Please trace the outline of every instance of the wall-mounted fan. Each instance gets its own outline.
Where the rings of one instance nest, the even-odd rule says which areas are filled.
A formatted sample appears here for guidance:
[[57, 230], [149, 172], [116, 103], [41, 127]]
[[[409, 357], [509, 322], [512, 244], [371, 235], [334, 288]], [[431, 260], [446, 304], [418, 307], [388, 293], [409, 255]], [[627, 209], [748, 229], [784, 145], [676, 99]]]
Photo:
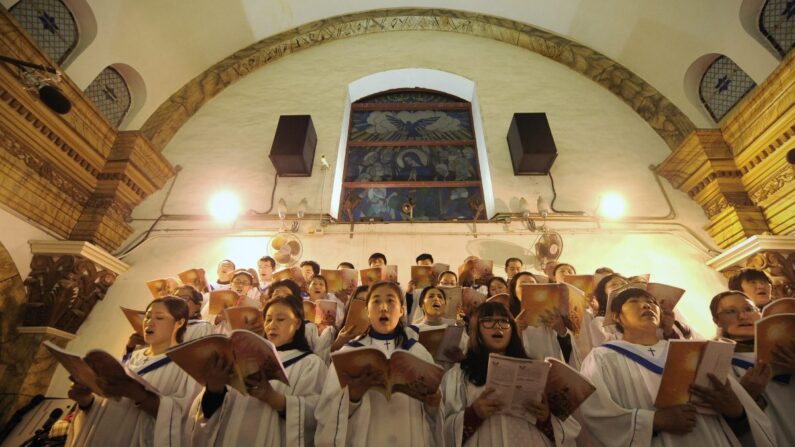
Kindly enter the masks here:
[[551, 230], [546, 230], [536, 240], [533, 245], [533, 252], [537, 259], [540, 268], [546, 270], [546, 266], [554, 262], [560, 258], [563, 248], [563, 241], [562, 237], [558, 232]]
[[302, 244], [300, 240], [295, 234], [284, 232], [278, 232], [270, 241], [268, 247], [269, 254], [278, 264], [289, 267], [294, 265], [300, 260], [302, 253]]

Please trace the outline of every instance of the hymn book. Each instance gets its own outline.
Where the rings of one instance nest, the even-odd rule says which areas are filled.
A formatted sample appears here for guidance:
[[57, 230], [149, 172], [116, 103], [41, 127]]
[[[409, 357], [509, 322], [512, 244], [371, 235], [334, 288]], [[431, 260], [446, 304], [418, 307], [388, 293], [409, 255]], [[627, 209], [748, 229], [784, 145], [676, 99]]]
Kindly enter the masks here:
[[538, 327], [544, 327], [544, 320], [551, 313], [559, 313], [563, 319], [566, 326], [576, 334], [580, 332], [587, 303], [585, 295], [581, 290], [568, 284], [551, 283], [549, 284], [528, 284], [522, 285], [522, 293], [521, 308], [524, 312], [525, 321], [529, 326]]
[[190, 285], [194, 286], [199, 292], [204, 293], [209, 292], [209, 286], [206, 279], [206, 275], [204, 269], [199, 268], [195, 268], [184, 271], [178, 274], [179, 279], [181, 280], [183, 284]]
[[303, 300], [304, 319], [312, 322], [316, 324], [322, 324], [330, 326], [334, 326], [336, 321], [337, 307], [338, 303], [332, 300], [322, 299], [317, 301]]
[[500, 293], [492, 296], [486, 299], [486, 302], [497, 302], [503, 304], [506, 308], [510, 308], [510, 304], [511, 298], [509, 294], [505, 293]]
[[321, 275], [326, 280], [327, 290], [328, 293], [335, 294], [342, 292], [351, 293], [356, 288], [358, 283], [357, 278], [357, 271], [352, 269], [340, 269], [336, 270], [321, 270]]
[[467, 287], [462, 289], [462, 305], [465, 311], [467, 311], [476, 307], [486, 301], [486, 295], [483, 294], [472, 288]]
[[304, 277], [300, 267], [294, 266], [275, 271], [272, 275], [272, 282], [284, 280], [291, 280], [297, 284], [302, 291], [306, 291], [307, 283]]
[[226, 360], [227, 364], [233, 364], [232, 375], [228, 384], [244, 395], [248, 395], [244, 380], [250, 375], [259, 373], [267, 380], [278, 380], [289, 385], [286, 372], [278, 356], [276, 347], [265, 338], [247, 330], [233, 330], [228, 336], [223, 334], [213, 334], [172, 347], [166, 353], [174, 362], [202, 386], [206, 385], [207, 367], [214, 355]]
[[370, 385], [390, 399], [393, 393], [402, 393], [416, 399], [421, 400], [427, 396], [435, 393], [439, 388], [444, 371], [441, 367], [425, 361], [406, 351], [394, 351], [389, 359], [377, 348], [364, 346], [335, 352], [331, 354], [331, 359], [338, 376], [341, 388], [359, 380], [375, 381], [376, 385]]
[[145, 282], [151, 294], [154, 299], [163, 297], [168, 295], [168, 283], [167, 279], [156, 279]]
[[235, 291], [227, 289], [222, 290], [217, 290], [210, 292], [209, 297], [208, 313], [212, 315], [217, 315], [222, 313], [226, 308], [235, 306], [239, 300], [239, 296]]
[[411, 279], [414, 283], [415, 289], [416, 290], [421, 292], [424, 288], [432, 286], [434, 282], [433, 271], [433, 266], [413, 265], [411, 267]]
[[418, 342], [424, 346], [433, 356], [435, 361], [442, 362], [448, 362], [453, 363], [457, 360], [451, 358], [447, 355], [447, 351], [453, 348], [459, 347], [466, 327], [462, 326], [450, 325], [452, 326], [441, 327], [437, 329], [426, 330], [419, 333]]
[[795, 314], [795, 298], [777, 298], [772, 301], [766, 305], [762, 311], [762, 318], [774, 315], [783, 314]]
[[764, 362], [772, 366], [773, 376], [789, 373], [783, 369], [778, 364], [773, 362], [773, 350], [778, 346], [791, 346], [793, 342], [793, 334], [795, 334], [795, 313], [782, 313], [767, 316], [759, 320], [755, 324], [755, 350], [757, 358], [757, 362]]
[[595, 387], [588, 379], [566, 363], [556, 358], [548, 357], [544, 360], [550, 364], [550, 371], [547, 377], [547, 382], [545, 386], [545, 393], [551, 413], [561, 420], [565, 420], [592, 394], [596, 391]]
[[258, 328], [258, 332], [262, 332], [264, 328], [264, 320], [262, 311], [255, 307], [247, 306], [238, 306], [236, 307], [229, 307], [223, 310], [225, 318], [229, 325], [229, 328], [233, 330], [242, 329], [251, 330], [248, 328], [256, 326]]
[[440, 290], [442, 290], [445, 295], [446, 301], [446, 305], [443, 317], [446, 318], [457, 320], [459, 309], [463, 304], [463, 290], [461, 286], [447, 287], [438, 286]]
[[723, 384], [726, 380], [731, 368], [731, 359], [734, 352], [735, 344], [731, 342], [707, 340], [703, 341], [685, 340], [671, 340], [668, 345], [668, 352], [657, 396], [654, 405], [660, 409], [668, 408], [689, 403], [694, 404], [700, 412], [708, 413], [712, 411], [699, 406], [700, 401], [690, 393], [690, 387], [694, 384], [708, 388], [714, 387], [706, 374], [712, 373]]
[[120, 308], [131, 325], [137, 334], [143, 337], [144, 333], [143, 325], [143, 321], [145, 316], [145, 312], [126, 308], [120, 306]]
[[144, 379], [121, 363], [112, 355], [102, 350], [89, 350], [84, 357], [71, 353], [46, 340], [43, 345], [68, 372], [75, 382], [88, 388], [94, 393], [101, 396], [118, 400], [121, 396], [110, 395], [103, 390], [101, 384], [105, 380], [111, 380], [115, 382], [132, 381], [139, 383], [148, 391], [158, 394], [157, 390]]
[[342, 330], [352, 335], [360, 335], [364, 333], [370, 325], [369, 320], [366, 301], [354, 298], [350, 300], [347, 311], [345, 324]]
[[586, 296], [590, 297], [593, 293], [595, 288], [595, 275], [564, 275], [564, 282], [578, 288], [584, 292]]

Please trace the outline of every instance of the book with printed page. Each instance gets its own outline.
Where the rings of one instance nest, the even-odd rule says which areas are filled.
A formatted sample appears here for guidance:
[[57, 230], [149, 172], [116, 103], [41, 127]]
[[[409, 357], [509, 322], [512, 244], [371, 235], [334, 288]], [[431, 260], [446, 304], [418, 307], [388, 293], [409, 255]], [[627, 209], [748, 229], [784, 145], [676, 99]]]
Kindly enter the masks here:
[[757, 357], [757, 362], [764, 362], [772, 367], [774, 377], [775, 375], [789, 373], [783, 369], [779, 365], [773, 362], [773, 352], [776, 346], [792, 346], [794, 342], [792, 337], [795, 332], [795, 313], [790, 314], [778, 314], [767, 316], [755, 322], [755, 350]]
[[344, 330], [349, 333], [355, 335], [359, 335], [365, 333], [365, 332], [369, 326], [369, 321], [366, 301], [359, 299], [352, 299], [349, 303], [347, 310]]
[[579, 334], [582, 327], [583, 321], [589, 300], [586, 296], [584, 292], [576, 287], [569, 284], [565, 284], [567, 291], [567, 299], [568, 309], [561, 309], [561, 314], [564, 320], [564, 324], [576, 335]]
[[424, 288], [429, 287], [434, 284], [433, 270], [433, 266], [411, 265], [411, 279], [414, 283], [415, 286], [415, 290], [422, 291]]
[[315, 323], [317, 319], [317, 309], [314, 302], [307, 300], [302, 300], [302, 304], [304, 315], [304, 320], [310, 322]]
[[486, 299], [486, 302], [498, 302], [502, 304], [507, 308], [510, 308], [510, 304], [511, 298], [509, 294], [505, 293], [501, 293], [494, 295]]
[[148, 391], [159, 394], [158, 390], [137, 374], [126, 367], [110, 354], [102, 350], [90, 350], [82, 357], [67, 351], [46, 340], [43, 345], [53, 356], [69, 373], [76, 382], [87, 387], [93, 392], [101, 396], [118, 400], [121, 396], [108, 394], [102, 387], [102, 383], [106, 380], [116, 382], [130, 381], [139, 383]]
[[458, 309], [463, 306], [463, 289], [459, 285], [454, 287], [440, 287], [438, 288], [444, 292], [446, 300], [446, 305], [443, 317], [456, 320], [458, 317]]
[[398, 283], [398, 265], [385, 265], [382, 270], [382, 280], [391, 282]]
[[191, 285], [196, 288], [199, 292], [204, 293], [209, 292], [209, 286], [206, 279], [206, 274], [204, 269], [199, 268], [195, 268], [184, 271], [178, 274], [179, 279], [182, 283], [187, 285]]
[[795, 314], [795, 298], [777, 298], [772, 301], [763, 308], [762, 313], [762, 318], [767, 317], [772, 315], [783, 314]]
[[335, 294], [341, 292], [351, 293], [356, 288], [357, 280], [357, 274], [356, 270], [350, 269], [341, 269], [337, 270], [321, 270], [321, 275], [326, 280], [327, 290], [328, 293]]
[[632, 276], [628, 278], [629, 283], [637, 282], [648, 283], [650, 280], [650, 274], [648, 274], [650, 273]]
[[356, 381], [367, 377], [376, 378], [374, 387], [389, 400], [394, 393], [402, 393], [416, 399], [421, 400], [427, 396], [435, 393], [439, 388], [444, 371], [441, 367], [423, 360], [407, 351], [394, 351], [389, 359], [377, 348], [366, 346], [338, 351], [331, 354], [331, 358], [342, 388]]
[[223, 310], [230, 329], [234, 330], [241, 329], [248, 329], [255, 326], [258, 327], [260, 332], [263, 330], [264, 323], [264, 319], [262, 311], [255, 307], [247, 306], [238, 306], [234, 307], [229, 307]]
[[141, 336], [144, 336], [143, 321], [145, 316], [145, 312], [126, 308], [124, 307], [120, 307], [125, 316], [135, 331], [137, 333]]
[[212, 315], [217, 315], [222, 313], [225, 308], [236, 306], [240, 298], [238, 294], [232, 290], [228, 289], [218, 290], [210, 292], [209, 297], [208, 313]]
[[450, 271], [450, 265], [448, 264], [438, 263], [434, 263], [432, 266], [433, 282], [435, 285], [438, 281], [439, 276], [446, 271]]
[[488, 360], [488, 368], [485, 387], [496, 390], [490, 395], [491, 399], [501, 402], [502, 406], [499, 413], [508, 415], [535, 422], [535, 418], [528, 412], [524, 405], [529, 401], [534, 402], [541, 402], [550, 368], [550, 364], [542, 360], [523, 359], [491, 353]]
[[695, 384], [712, 389], [712, 384], [707, 375], [709, 373], [714, 374], [721, 383], [725, 382], [731, 367], [731, 358], [734, 352], [734, 344], [723, 341], [705, 340], [670, 340], [668, 348], [668, 352], [662, 377], [654, 405], [660, 409], [668, 408], [689, 403], [696, 405], [700, 412], [708, 413], [712, 411], [698, 406], [699, 402], [695, 396], [691, 396], [690, 387]]
[[332, 327], [336, 321], [337, 308], [338, 304], [336, 301], [323, 299], [314, 302], [309, 300], [304, 300], [302, 303], [304, 311], [304, 319], [316, 324], [324, 324]]
[[596, 391], [595, 386], [585, 377], [569, 365], [555, 358], [548, 357], [544, 360], [550, 364], [550, 369], [545, 387], [545, 393], [549, 407], [551, 413], [561, 420], [565, 420], [592, 394]]
[[246, 330], [233, 330], [228, 336], [224, 334], [214, 334], [180, 344], [169, 349], [166, 353], [174, 362], [195, 380], [202, 385], [206, 385], [208, 366], [214, 358], [222, 358], [233, 365], [232, 373], [228, 384], [244, 395], [248, 394], [245, 385], [245, 378], [253, 374], [260, 374], [267, 380], [278, 380], [289, 385], [289, 381], [285, 370], [279, 358], [276, 347], [269, 341], [263, 337]]
[[669, 285], [658, 283], [654, 283], [648, 282], [646, 285], [646, 291], [656, 298], [661, 308], [670, 311], [672, 311], [684, 294], [686, 290]]
[[606, 305], [606, 310], [603, 322], [603, 326], [608, 326], [613, 325], [616, 323], [613, 319], [613, 315], [610, 309], [612, 305], [614, 298], [624, 291], [628, 289], [640, 289], [645, 291], [647, 287], [647, 283], [643, 282], [639, 282], [631, 282], [620, 287], [614, 290], [608, 295]]
[[521, 286], [522, 293], [521, 308], [524, 313], [523, 317], [528, 326], [539, 327], [544, 327], [543, 319], [550, 313], [558, 312], [563, 316], [568, 315], [568, 297], [569, 289], [565, 284], [553, 283], [548, 284], [525, 284]]
[[483, 294], [474, 289], [466, 287], [462, 289], [462, 305], [465, 311], [468, 312], [472, 309], [485, 302], [486, 300], [486, 295]]
[[296, 283], [302, 291], [306, 291], [308, 285], [304, 277], [300, 267], [296, 266], [286, 268], [275, 271], [272, 275], [272, 283], [277, 281], [286, 280], [290, 280]]
[[459, 283], [463, 283], [469, 280], [476, 282], [493, 276], [493, 261], [471, 257], [470, 256], [458, 269]]
[[592, 296], [594, 291], [595, 285], [595, 275], [564, 275], [564, 282], [573, 286], [583, 291], [586, 296], [588, 297]]
[[360, 277], [362, 285], [366, 286], [370, 286], [372, 284], [381, 280], [383, 275], [381, 267], [373, 267], [371, 268], [363, 269], [359, 270]]
[[435, 329], [426, 330], [419, 333], [418, 342], [422, 344], [433, 356], [436, 361], [441, 362], [454, 362], [457, 360], [448, 357], [446, 352], [451, 348], [459, 347], [466, 327], [462, 326], [448, 326]]
[[156, 279], [145, 282], [153, 298], [160, 298], [169, 295], [168, 284], [167, 279]]

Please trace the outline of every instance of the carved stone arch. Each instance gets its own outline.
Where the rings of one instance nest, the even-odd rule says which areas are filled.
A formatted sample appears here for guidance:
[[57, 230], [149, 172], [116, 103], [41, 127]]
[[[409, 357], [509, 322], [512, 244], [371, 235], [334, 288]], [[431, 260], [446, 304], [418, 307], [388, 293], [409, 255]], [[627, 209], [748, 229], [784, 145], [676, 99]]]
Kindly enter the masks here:
[[157, 149], [162, 151], [181, 126], [206, 103], [228, 86], [257, 69], [290, 54], [334, 40], [382, 32], [427, 30], [459, 33], [493, 39], [535, 52], [569, 67], [611, 91], [640, 115], [660, 136], [673, 151], [695, 127], [692, 121], [680, 110], [657, 90], [627, 68], [603, 54], [565, 38], [517, 21], [488, 15], [447, 9], [396, 8], [353, 13], [315, 21], [261, 40], [223, 59], [183, 86], [168, 99], [147, 119], [141, 130]]

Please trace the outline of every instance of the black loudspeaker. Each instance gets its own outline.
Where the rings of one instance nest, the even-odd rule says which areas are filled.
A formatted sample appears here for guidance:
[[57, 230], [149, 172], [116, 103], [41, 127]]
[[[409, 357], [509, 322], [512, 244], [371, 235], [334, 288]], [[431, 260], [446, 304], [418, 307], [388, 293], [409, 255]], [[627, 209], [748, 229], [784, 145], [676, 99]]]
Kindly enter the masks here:
[[306, 177], [311, 176], [317, 140], [316, 133], [310, 115], [282, 115], [279, 119], [271, 150], [269, 157], [273, 164], [278, 175], [282, 177]]
[[507, 139], [515, 175], [544, 175], [548, 173], [557, 156], [556, 146], [552, 136], [548, 121], [545, 113], [514, 113], [509, 129]]

